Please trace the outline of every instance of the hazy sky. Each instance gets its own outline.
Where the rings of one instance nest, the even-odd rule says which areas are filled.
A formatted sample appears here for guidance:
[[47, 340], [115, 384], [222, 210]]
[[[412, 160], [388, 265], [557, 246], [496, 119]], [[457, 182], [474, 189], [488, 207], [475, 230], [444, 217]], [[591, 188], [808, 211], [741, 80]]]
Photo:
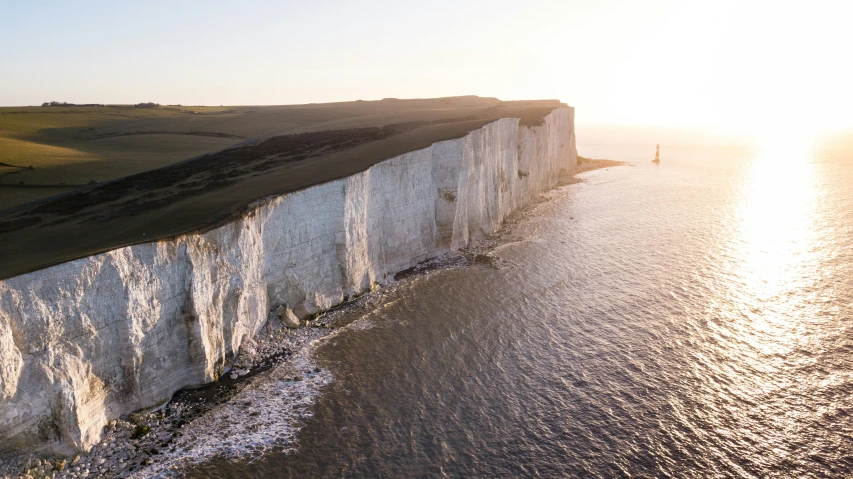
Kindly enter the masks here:
[[513, 0], [408, 2], [404, 1], [289, 1], [49, 2], [0, 0], [0, 105], [38, 104], [51, 100], [75, 102], [128, 103], [147, 101], [188, 104], [281, 104], [395, 97], [428, 97], [471, 94], [509, 99], [556, 98], [578, 107], [578, 122], [703, 127], [747, 131], [853, 127], [853, 82], [851, 13], [843, 2], [622, 0], [584, 1]]

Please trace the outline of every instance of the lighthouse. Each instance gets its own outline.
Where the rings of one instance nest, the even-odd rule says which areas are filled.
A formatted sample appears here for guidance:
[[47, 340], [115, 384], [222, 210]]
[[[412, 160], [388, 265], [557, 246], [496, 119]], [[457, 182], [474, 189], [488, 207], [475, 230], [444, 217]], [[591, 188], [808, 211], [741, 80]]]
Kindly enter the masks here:
[[654, 160], [651, 162], [656, 163], [660, 163], [660, 146], [658, 143], [656, 146], [656, 152]]

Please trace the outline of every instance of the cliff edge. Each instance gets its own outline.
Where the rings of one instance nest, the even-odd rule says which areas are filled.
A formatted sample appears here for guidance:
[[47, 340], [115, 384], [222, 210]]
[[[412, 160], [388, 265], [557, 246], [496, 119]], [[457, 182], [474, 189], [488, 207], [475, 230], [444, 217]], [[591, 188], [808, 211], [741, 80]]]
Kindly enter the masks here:
[[556, 185], [562, 175], [571, 174], [577, 165], [573, 107], [557, 107], [537, 125], [523, 125], [518, 118], [502, 118], [479, 127], [460, 138], [446, 140], [384, 160], [350, 176], [255, 202], [238, 217], [210, 230], [115, 249], [0, 281], [0, 450], [39, 450], [60, 455], [87, 449], [100, 439], [105, 423], [121, 415], [163, 404], [179, 389], [215, 381], [230, 365], [244, 340], [253, 337], [281, 305], [302, 317], [330, 308], [384, 280], [388, 276], [492, 233], [511, 212]]

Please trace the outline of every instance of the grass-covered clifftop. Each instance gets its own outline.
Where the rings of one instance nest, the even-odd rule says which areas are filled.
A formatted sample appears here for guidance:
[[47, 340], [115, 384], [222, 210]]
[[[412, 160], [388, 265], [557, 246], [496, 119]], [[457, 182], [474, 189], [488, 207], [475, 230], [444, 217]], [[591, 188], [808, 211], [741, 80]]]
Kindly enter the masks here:
[[[71, 190], [91, 182], [101, 182], [159, 167], [197, 155], [227, 147], [242, 139], [236, 120], [247, 115], [248, 111], [215, 107], [185, 108], [178, 107], [136, 108], [129, 106], [54, 106], [44, 107], [0, 108], [0, 210], [6, 208]], [[218, 123], [226, 123], [225, 131], [210, 132]]]

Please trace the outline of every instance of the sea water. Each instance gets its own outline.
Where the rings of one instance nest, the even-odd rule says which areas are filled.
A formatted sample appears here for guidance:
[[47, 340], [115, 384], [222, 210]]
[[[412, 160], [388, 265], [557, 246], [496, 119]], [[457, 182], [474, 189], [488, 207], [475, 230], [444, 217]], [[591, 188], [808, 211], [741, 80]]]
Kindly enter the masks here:
[[558, 188], [513, 226], [493, 253], [496, 267], [480, 265], [439, 270], [401, 282], [381, 303], [317, 346], [313, 359], [335, 378], [324, 386], [296, 436], [295, 446], [244, 459], [214, 459], [181, 472], [190, 477], [680, 477], [843, 477], [853, 475], [853, 154], [828, 151], [790, 156], [792, 152], [723, 148], [663, 148], [661, 165], [652, 165], [646, 148], [588, 146], [582, 155], [631, 160], [634, 164], [582, 173], [583, 182]]

